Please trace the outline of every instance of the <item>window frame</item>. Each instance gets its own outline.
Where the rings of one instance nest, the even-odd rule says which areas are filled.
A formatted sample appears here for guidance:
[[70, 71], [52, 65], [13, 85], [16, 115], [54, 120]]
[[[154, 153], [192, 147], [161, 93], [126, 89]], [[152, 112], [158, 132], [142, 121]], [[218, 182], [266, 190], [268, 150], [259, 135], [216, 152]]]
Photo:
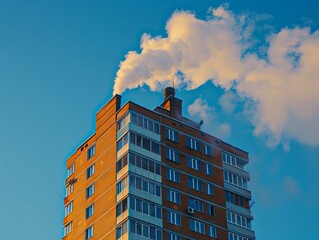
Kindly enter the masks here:
[[65, 225], [64, 226], [64, 235], [62, 236], [67, 236], [68, 234], [72, 232], [73, 228], [73, 221], [71, 221]]
[[167, 159], [173, 162], [179, 163], [180, 161], [179, 152], [171, 148], [166, 147], [165, 152], [166, 159]]
[[73, 201], [69, 202], [66, 206], [65, 204], [65, 213], [64, 217], [68, 216], [69, 214], [73, 212]]
[[167, 210], [167, 222], [174, 225], [179, 226], [181, 226], [181, 215], [178, 213], [173, 211]]
[[85, 229], [85, 240], [92, 238], [94, 235], [94, 226], [92, 225], [90, 226], [89, 227]]
[[177, 173], [177, 171], [170, 168], [167, 168], [166, 171], [166, 179], [170, 180], [171, 181], [176, 183], [180, 183], [180, 175], [178, 171]]
[[87, 153], [87, 160], [90, 160], [96, 153], [96, 144], [95, 143], [93, 144], [88, 148]]
[[85, 213], [86, 219], [90, 218], [94, 213], [94, 203], [93, 203], [87, 207]]
[[165, 135], [166, 139], [167, 139], [176, 143], [178, 143], [178, 132], [173, 130], [174, 129], [166, 128], [165, 129]]
[[89, 166], [86, 170], [86, 179], [89, 179], [93, 174], [94, 176], [95, 170], [95, 164], [93, 164]]
[[181, 203], [181, 198], [180, 193], [171, 189], [166, 189], [166, 196], [168, 201], [175, 203], [180, 205]]
[[95, 192], [95, 183], [92, 183], [91, 185], [86, 188], [86, 199], [90, 198]]
[[67, 178], [74, 174], [75, 170], [75, 163], [72, 163], [67, 169]]

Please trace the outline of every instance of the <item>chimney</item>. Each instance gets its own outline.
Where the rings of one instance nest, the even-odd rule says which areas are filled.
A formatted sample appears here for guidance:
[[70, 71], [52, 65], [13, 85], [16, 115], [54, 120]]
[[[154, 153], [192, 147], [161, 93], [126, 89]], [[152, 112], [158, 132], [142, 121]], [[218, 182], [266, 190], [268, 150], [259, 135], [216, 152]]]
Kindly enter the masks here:
[[182, 122], [199, 130], [202, 124], [202, 120], [199, 124], [193, 121], [182, 116], [182, 100], [178, 98], [175, 97], [175, 91], [174, 87], [166, 87], [164, 90], [163, 94], [164, 96], [164, 100], [162, 104], [153, 110], [157, 112], [176, 119]]
[[166, 87], [164, 90], [164, 102], [166, 99], [167, 98], [171, 96], [175, 97], [175, 89], [172, 87]]
[[175, 97], [175, 89], [172, 87], [166, 87], [164, 90], [164, 102], [160, 105], [164, 108], [170, 112], [170, 114], [169, 115], [174, 118], [179, 119], [182, 117], [182, 100]]

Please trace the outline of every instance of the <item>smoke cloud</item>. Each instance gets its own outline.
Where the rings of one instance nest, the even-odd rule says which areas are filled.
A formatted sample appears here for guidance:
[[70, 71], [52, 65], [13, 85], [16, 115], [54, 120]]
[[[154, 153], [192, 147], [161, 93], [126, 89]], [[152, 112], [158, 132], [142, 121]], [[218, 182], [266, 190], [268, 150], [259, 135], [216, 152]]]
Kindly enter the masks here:
[[192, 12], [175, 12], [168, 21], [166, 27], [167, 37], [152, 37], [144, 33], [141, 39], [141, 52], [130, 51], [123, 62], [121, 62], [114, 84], [114, 94], [145, 85], [149, 86], [152, 91], [159, 91], [169, 84], [172, 74], [176, 74], [175, 83], [176, 88], [194, 89], [210, 81], [226, 90], [233, 89], [237, 95], [247, 102], [246, 112], [255, 128], [254, 135], [267, 137], [269, 143], [276, 145], [294, 139], [301, 143], [319, 146], [319, 31], [312, 31], [308, 28], [283, 28], [278, 33], [273, 33], [263, 40], [265, 44], [265, 54], [261, 56], [252, 45], [252, 35], [254, 23], [248, 15], [242, 14], [235, 14], [223, 6], [211, 10], [211, 15], [205, 20], [198, 19]]

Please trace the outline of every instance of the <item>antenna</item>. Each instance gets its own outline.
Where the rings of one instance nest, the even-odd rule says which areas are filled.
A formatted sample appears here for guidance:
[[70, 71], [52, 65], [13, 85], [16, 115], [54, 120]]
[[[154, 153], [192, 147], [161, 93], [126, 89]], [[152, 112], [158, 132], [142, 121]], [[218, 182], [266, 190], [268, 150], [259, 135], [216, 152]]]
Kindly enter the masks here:
[[175, 74], [172, 74], [172, 86], [174, 89], [174, 86]]

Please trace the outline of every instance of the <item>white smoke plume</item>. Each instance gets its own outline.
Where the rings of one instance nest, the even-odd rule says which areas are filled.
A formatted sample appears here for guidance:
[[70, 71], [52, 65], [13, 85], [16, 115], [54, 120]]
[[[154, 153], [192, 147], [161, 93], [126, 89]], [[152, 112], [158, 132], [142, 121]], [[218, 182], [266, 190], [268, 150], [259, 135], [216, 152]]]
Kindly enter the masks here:
[[312, 31], [308, 28], [285, 28], [267, 37], [265, 46], [266, 52], [265, 56], [261, 57], [249, 47], [252, 29], [254, 24], [248, 16], [235, 14], [223, 6], [212, 10], [212, 15], [205, 20], [197, 19], [193, 13], [187, 12], [175, 12], [166, 24], [167, 37], [143, 35], [141, 41], [141, 53], [132, 51], [127, 54], [125, 59], [120, 65], [114, 84], [114, 94], [121, 93], [126, 89], [132, 89], [140, 86], [147, 85], [154, 91], [160, 91], [165, 86], [169, 85], [172, 74], [176, 74], [175, 87], [185, 87], [189, 89], [194, 89], [209, 81], [226, 89], [234, 89], [239, 96], [251, 103], [248, 111], [255, 127], [255, 135], [268, 136], [268, 140], [275, 145], [293, 139], [305, 144], [314, 145], [319, 145], [319, 31]]
[[228, 138], [231, 133], [231, 127], [229, 124], [225, 123], [220, 123], [217, 116], [218, 114], [215, 108], [208, 105], [208, 104], [205, 100], [201, 98], [197, 98], [193, 103], [189, 105], [187, 111], [188, 109], [189, 114], [195, 119], [204, 121], [204, 125], [203, 126], [204, 130], [210, 132], [214, 132], [215, 136], [224, 140]]

